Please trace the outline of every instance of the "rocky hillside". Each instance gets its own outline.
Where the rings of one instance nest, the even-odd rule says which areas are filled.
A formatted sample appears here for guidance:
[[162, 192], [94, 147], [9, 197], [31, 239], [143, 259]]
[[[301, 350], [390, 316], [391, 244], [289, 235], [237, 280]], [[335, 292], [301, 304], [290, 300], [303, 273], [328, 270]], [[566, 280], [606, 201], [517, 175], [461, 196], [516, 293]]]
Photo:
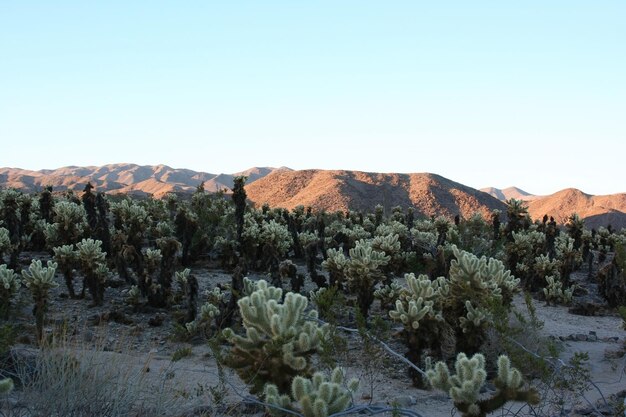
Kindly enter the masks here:
[[626, 193], [597, 196], [586, 194], [579, 190], [572, 188], [568, 188], [548, 196], [545, 196], [535, 200], [527, 202], [531, 217], [538, 219], [542, 218], [544, 214], [554, 217], [558, 223], [564, 223], [569, 216], [573, 213], [577, 213], [580, 217], [584, 219], [588, 227], [595, 228], [609, 224], [618, 229], [626, 226]]
[[387, 211], [396, 206], [414, 206], [419, 213], [426, 216], [441, 215], [452, 217], [458, 214], [467, 218], [477, 211], [488, 217], [493, 209], [505, 210], [504, 203], [487, 194], [437, 175], [428, 173], [408, 174], [382, 173], [371, 173], [356, 171], [330, 170], [304, 170], [302, 171], [276, 171], [246, 186], [247, 197], [258, 206], [267, 203], [271, 206], [284, 207], [290, 209], [298, 205], [310, 206], [316, 209], [330, 211], [352, 209], [372, 210], [377, 204], [383, 205]]
[[536, 199], [541, 197], [529, 193], [517, 187], [509, 187], [504, 189], [500, 189], [493, 187], [486, 187], [479, 190], [485, 192], [502, 201], [508, 200], [512, 198], [519, 200], [528, 201]]
[[[69, 189], [81, 191], [87, 182], [91, 182], [95, 186], [97, 191], [103, 191], [113, 193], [126, 193], [143, 195], [151, 194], [158, 198], [170, 192], [193, 192], [202, 181], [207, 191], [214, 191], [232, 188], [234, 175], [247, 175], [249, 183], [261, 178], [277, 169], [268, 167], [255, 167], [241, 173], [229, 174], [214, 174], [184, 169], [175, 169], [165, 165], [147, 166], [142, 166], [134, 164], [111, 164], [98, 167], [79, 167], [73, 166], [50, 170], [31, 171], [15, 168], [0, 168], [0, 188], [16, 188], [28, 192], [40, 191], [44, 186], [52, 185], [56, 192]], [[278, 169], [289, 170], [283, 167]]]

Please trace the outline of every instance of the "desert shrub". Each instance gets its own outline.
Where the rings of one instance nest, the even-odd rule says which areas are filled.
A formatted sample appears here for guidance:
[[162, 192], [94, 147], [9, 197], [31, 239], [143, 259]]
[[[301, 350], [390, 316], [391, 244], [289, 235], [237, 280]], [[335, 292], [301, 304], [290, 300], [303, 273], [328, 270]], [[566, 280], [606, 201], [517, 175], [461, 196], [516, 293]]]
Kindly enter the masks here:
[[175, 397], [176, 387], [173, 382], [168, 382], [166, 375], [153, 376], [153, 373], [146, 373], [147, 363], [137, 364], [130, 359], [111, 352], [105, 352], [102, 347], [89, 351], [68, 345], [62, 345], [40, 350], [32, 355], [15, 355], [16, 379], [20, 388], [15, 394], [20, 412], [44, 417], [63, 416], [92, 416], [115, 417], [125, 415], [143, 416], [148, 415], [179, 415], [184, 399]]

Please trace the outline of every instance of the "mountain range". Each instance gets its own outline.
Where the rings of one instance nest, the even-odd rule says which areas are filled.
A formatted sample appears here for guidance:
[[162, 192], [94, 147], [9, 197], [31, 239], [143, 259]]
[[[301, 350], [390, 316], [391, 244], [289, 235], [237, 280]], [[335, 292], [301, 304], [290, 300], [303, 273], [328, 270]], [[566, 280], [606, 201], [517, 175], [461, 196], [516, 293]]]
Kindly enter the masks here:
[[81, 191], [86, 183], [90, 182], [99, 191], [110, 193], [120, 193], [138, 195], [151, 195], [160, 198], [169, 193], [176, 192], [193, 192], [202, 182], [206, 191], [230, 190], [233, 185], [233, 178], [238, 175], [247, 175], [249, 183], [263, 177], [276, 170], [291, 170], [287, 168], [254, 167], [244, 171], [231, 174], [214, 174], [186, 169], [177, 169], [164, 165], [148, 166], [122, 163], [105, 165], [100, 167], [94, 166], [83, 167], [71, 166], [50, 170], [30, 171], [17, 168], [0, 168], [0, 187], [20, 189], [27, 192], [39, 191], [45, 186], [52, 186], [57, 191], [71, 190]]
[[81, 191], [88, 181], [99, 191], [140, 195], [152, 195], [159, 198], [171, 192], [182, 193], [193, 192], [202, 182], [206, 191], [231, 190], [234, 176], [245, 174], [248, 178], [246, 189], [249, 200], [257, 206], [267, 203], [272, 206], [290, 209], [298, 205], [310, 206], [315, 209], [328, 211], [352, 209], [371, 210], [380, 203], [388, 213], [394, 206], [414, 206], [418, 215], [432, 216], [443, 215], [452, 217], [458, 214], [467, 218], [477, 211], [487, 218], [493, 209], [506, 210], [505, 201], [511, 198], [525, 200], [532, 219], [541, 219], [545, 213], [562, 223], [573, 213], [578, 213], [590, 228], [610, 224], [616, 228], [626, 227], [626, 193], [598, 196], [586, 194], [572, 187], [547, 196], [537, 196], [515, 187], [500, 189], [492, 187], [478, 190], [435, 174], [427, 173], [397, 174], [339, 170], [292, 170], [288, 168], [254, 167], [234, 174], [214, 174], [186, 169], [176, 169], [165, 165], [147, 166], [132, 164], [112, 164], [98, 167], [94, 166], [82, 167], [72, 166], [51, 170], [30, 171], [17, 168], [0, 168], [0, 188], [16, 188], [28, 192], [37, 192], [49, 184], [57, 191], [69, 190]]

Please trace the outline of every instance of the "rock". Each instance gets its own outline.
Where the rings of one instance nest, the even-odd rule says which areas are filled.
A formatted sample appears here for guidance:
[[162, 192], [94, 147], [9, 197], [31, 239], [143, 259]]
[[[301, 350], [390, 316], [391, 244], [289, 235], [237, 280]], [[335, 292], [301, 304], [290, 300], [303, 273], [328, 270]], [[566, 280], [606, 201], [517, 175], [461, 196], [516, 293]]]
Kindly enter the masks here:
[[407, 408], [409, 407], [417, 404], [417, 401], [415, 397], [408, 395], [403, 395], [401, 396], [395, 397], [390, 403], [391, 405], [403, 408]]
[[590, 331], [589, 330], [588, 341], [592, 342], [596, 342], [598, 340], [597, 333], [594, 331]]

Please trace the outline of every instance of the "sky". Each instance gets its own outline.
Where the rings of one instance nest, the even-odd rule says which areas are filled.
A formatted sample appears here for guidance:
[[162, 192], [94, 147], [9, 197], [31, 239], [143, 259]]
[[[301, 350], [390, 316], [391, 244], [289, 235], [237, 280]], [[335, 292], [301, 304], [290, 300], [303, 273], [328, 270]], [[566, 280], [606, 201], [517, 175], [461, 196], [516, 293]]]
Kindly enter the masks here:
[[594, 194], [625, 192], [624, 173], [626, 145], [626, 2], [620, 1], [342, 1], [56, 1], [0, 0], [0, 166], [36, 169], [116, 163], [159, 164], [214, 173], [233, 173], [254, 166], [287, 166], [294, 169], [349, 169], [378, 172], [431, 172], [476, 188], [517, 186], [533, 194], [549, 194], [570, 186]]

